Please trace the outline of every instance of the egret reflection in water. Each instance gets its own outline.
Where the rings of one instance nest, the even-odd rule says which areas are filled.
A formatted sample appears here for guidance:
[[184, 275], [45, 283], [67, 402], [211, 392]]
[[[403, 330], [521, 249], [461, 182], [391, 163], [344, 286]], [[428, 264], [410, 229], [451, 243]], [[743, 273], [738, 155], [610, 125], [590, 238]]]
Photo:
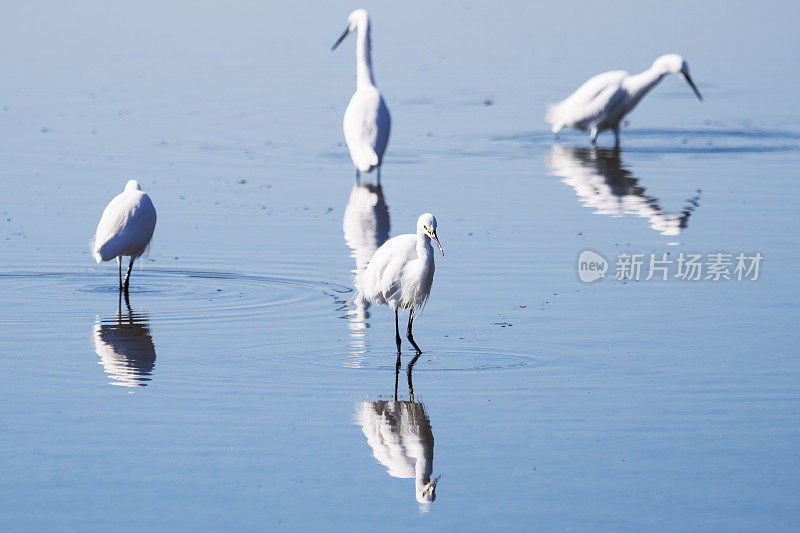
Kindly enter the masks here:
[[115, 316], [104, 319], [97, 317], [93, 330], [93, 337], [95, 350], [106, 373], [112, 379], [111, 384], [128, 387], [146, 386], [152, 375], [156, 358], [155, 348], [150, 331], [148, 316], [132, 311], [128, 304], [126, 314], [119, 310]]
[[409, 401], [398, 400], [397, 391], [398, 376], [400, 365], [397, 365], [395, 375], [395, 393], [392, 401], [381, 400], [361, 402], [357, 407], [356, 418], [360, 425], [375, 458], [384, 466], [391, 477], [415, 480], [414, 494], [422, 512], [428, 512], [430, 503], [436, 499], [436, 487], [443, 474], [432, 479], [434, 451], [434, 440], [430, 420], [423, 404], [415, 400], [412, 381], [412, 370], [416, 357], [408, 366]]
[[685, 203], [683, 208], [677, 212], [667, 212], [663, 210], [658, 199], [647, 194], [645, 189], [629, 170], [625, 169], [622, 162], [619, 149], [612, 149], [577, 147], [554, 145], [547, 155], [546, 162], [552, 170], [551, 174], [563, 177], [562, 181], [572, 187], [583, 205], [595, 209], [595, 213], [613, 216], [635, 215], [647, 219], [651, 228], [665, 236], [679, 236], [687, 226], [689, 218], [699, 204], [701, 191], [697, 190]]
[[[354, 279], [368, 264], [376, 250], [389, 238], [390, 226], [389, 210], [380, 184], [357, 183], [353, 184], [343, 218], [343, 231], [346, 244], [351, 250], [351, 256], [355, 261], [355, 267], [352, 272]], [[348, 309], [347, 316], [351, 333], [353, 355], [358, 356], [363, 355], [365, 349], [364, 330], [368, 327], [369, 309], [370, 303], [355, 291], [353, 303], [354, 308]]]

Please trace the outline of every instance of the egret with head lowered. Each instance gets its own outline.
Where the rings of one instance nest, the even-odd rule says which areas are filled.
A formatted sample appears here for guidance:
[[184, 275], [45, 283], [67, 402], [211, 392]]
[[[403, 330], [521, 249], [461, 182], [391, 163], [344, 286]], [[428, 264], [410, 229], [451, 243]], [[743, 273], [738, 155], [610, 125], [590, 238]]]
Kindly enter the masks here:
[[690, 75], [688, 64], [679, 54], [667, 54], [656, 59], [650, 68], [639, 74], [631, 75], [621, 70], [602, 73], [591, 78], [566, 99], [550, 108], [546, 116], [546, 121], [552, 124], [552, 132], [556, 133], [564, 127], [568, 127], [590, 132], [591, 142], [595, 146], [597, 136], [601, 131], [612, 130], [615, 136], [615, 146], [619, 146], [619, 130], [621, 121], [653, 87], [669, 74], [678, 74], [686, 80], [700, 101], [702, 97]]
[[[144, 254], [150, 243], [156, 223], [156, 211], [149, 196], [142, 191], [137, 180], [129, 180], [122, 193], [113, 198], [104, 210], [97, 228], [93, 244], [93, 255], [98, 263], [116, 258], [119, 269], [119, 288], [127, 294], [134, 260]], [[123, 283], [122, 274], [122, 256], [131, 257]]]
[[350, 33], [357, 32], [356, 54], [357, 78], [357, 87], [345, 111], [343, 123], [344, 135], [358, 179], [361, 172], [368, 173], [377, 167], [380, 180], [380, 169], [388, 142], [391, 124], [389, 111], [382, 96], [376, 87], [372, 68], [371, 49], [371, 31], [368, 13], [363, 9], [358, 9], [349, 14], [347, 27], [332, 47], [333, 51]]
[[400, 235], [386, 241], [375, 253], [366, 268], [357, 278], [357, 287], [359, 294], [380, 304], [387, 304], [395, 312], [396, 340], [399, 361], [401, 345], [398, 313], [400, 309], [409, 309], [409, 317], [406, 336], [418, 354], [422, 353], [413, 338], [412, 327], [414, 316], [421, 311], [430, 295], [435, 270], [433, 241], [444, 257], [444, 252], [437, 236], [437, 221], [431, 213], [423, 213], [418, 219], [416, 233]]

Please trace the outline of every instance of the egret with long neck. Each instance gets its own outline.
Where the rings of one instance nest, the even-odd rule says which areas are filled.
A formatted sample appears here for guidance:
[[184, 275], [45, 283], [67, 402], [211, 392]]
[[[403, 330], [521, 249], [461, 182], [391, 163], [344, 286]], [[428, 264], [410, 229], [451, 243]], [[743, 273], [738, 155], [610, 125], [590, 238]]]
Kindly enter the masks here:
[[435, 268], [432, 241], [445, 256], [437, 235], [437, 221], [431, 213], [423, 213], [418, 219], [416, 233], [400, 235], [386, 241], [375, 253], [366, 268], [358, 277], [356, 281], [359, 294], [380, 304], [387, 304], [395, 312], [396, 341], [399, 361], [401, 349], [398, 313], [399, 309], [409, 309], [409, 317], [406, 337], [419, 355], [421, 350], [414, 340], [412, 332], [413, 320], [424, 306], [430, 294]]
[[687, 62], [678, 54], [669, 54], [658, 57], [649, 69], [636, 75], [630, 75], [624, 71], [612, 71], [603, 73], [591, 78], [566, 99], [555, 105], [549, 110], [545, 118], [552, 126], [553, 133], [557, 133], [563, 126], [590, 132], [592, 145], [595, 145], [597, 136], [601, 131], [612, 130], [615, 136], [615, 146], [619, 146], [619, 127], [622, 120], [639, 102], [647, 93], [669, 74], [678, 74], [686, 80], [700, 101], [702, 97], [690, 75]]
[[368, 173], [377, 167], [380, 180], [380, 170], [390, 134], [391, 122], [389, 111], [383, 98], [376, 86], [372, 67], [371, 46], [371, 29], [368, 13], [362, 9], [358, 9], [349, 14], [347, 27], [331, 49], [335, 50], [350, 33], [357, 32], [356, 55], [356, 90], [351, 99], [344, 114], [343, 129], [345, 138], [358, 179], [361, 172]]

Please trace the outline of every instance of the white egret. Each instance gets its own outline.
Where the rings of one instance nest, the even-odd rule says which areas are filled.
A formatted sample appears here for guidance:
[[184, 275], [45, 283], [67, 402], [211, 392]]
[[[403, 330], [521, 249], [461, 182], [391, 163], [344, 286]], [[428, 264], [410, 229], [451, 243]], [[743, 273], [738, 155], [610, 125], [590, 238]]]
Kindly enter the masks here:
[[[122, 193], [113, 198], [104, 210], [97, 228], [93, 244], [93, 256], [98, 263], [116, 258], [118, 263], [120, 289], [127, 293], [134, 260], [142, 255], [147, 249], [153, 234], [156, 222], [156, 211], [148, 195], [141, 191], [139, 184], [136, 180], [129, 180]], [[123, 283], [122, 276], [122, 256], [130, 256], [130, 262]]]
[[563, 126], [590, 132], [592, 145], [596, 144], [597, 133], [607, 130], [613, 130], [615, 137], [615, 145], [619, 146], [619, 125], [624, 116], [634, 109], [642, 97], [646, 94], [668, 74], [680, 74], [694, 91], [698, 99], [702, 102], [702, 96], [690, 76], [688, 64], [679, 54], [669, 54], [658, 57], [649, 69], [634, 76], [620, 70], [603, 73], [591, 78], [566, 99], [550, 108], [545, 118], [552, 126], [552, 132], [557, 133]]
[[358, 177], [360, 172], [368, 173], [378, 167], [378, 179], [380, 179], [380, 169], [390, 133], [391, 121], [389, 111], [383, 98], [376, 86], [372, 69], [371, 48], [371, 33], [370, 22], [367, 11], [363, 9], [358, 9], [349, 14], [347, 27], [330, 50], [334, 50], [351, 32], [358, 31], [356, 48], [357, 70], [357, 86], [344, 114], [343, 127], [345, 139]]
[[435, 242], [444, 258], [444, 252], [437, 236], [437, 221], [431, 213], [423, 213], [417, 220], [416, 234], [406, 234], [397, 236], [385, 242], [375, 253], [364, 271], [358, 276], [357, 283], [359, 294], [380, 304], [387, 304], [395, 312], [396, 340], [399, 358], [401, 344], [398, 313], [399, 309], [409, 309], [409, 318], [406, 336], [419, 355], [421, 351], [413, 338], [412, 329], [414, 315], [422, 310], [430, 294], [435, 269], [434, 254], [431, 241]]

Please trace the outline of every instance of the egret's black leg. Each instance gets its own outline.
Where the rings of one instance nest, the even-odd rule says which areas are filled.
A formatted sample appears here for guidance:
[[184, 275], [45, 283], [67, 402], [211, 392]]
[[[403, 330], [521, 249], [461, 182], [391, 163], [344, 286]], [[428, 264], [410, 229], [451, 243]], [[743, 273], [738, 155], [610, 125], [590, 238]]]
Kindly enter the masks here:
[[124, 296], [124, 300], [128, 311], [129, 316], [132, 312], [132, 310], [130, 305], [129, 296], [127, 289], [121, 292], [122, 296]]
[[129, 288], [129, 282], [133, 265], [134, 261], [134, 260], [133, 256], [131, 258], [123, 284], [123, 290], [126, 295], [127, 295]]
[[117, 258], [119, 274], [119, 290], [122, 291], [123, 285], [122, 271], [121, 260], [121, 256], [118, 256]]
[[411, 308], [409, 316], [408, 326], [406, 336], [409, 341], [415, 349], [417, 355], [423, 353], [416, 343], [413, 338], [412, 331], [412, 326], [414, 313], [414, 309]]
[[592, 129], [591, 132], [591, 138], [590, 136], [592, 146], [597, 146], [597, 136], [599, 132], [597, 129]]
[[396, 307], [395, 312], [396, 337], [396, 341], [398, 356], [398, 365], [400, 364], [399, 362], [399, 358], [401, 351], [401, 338], [399, 333], [398, 310]]
[[381, 169], [380, 165], [377, 169], [377, 185], [380, 185], [381, 179]]
[[613, 132], [615, 136], [615, 148], [619, 148], [620, 144], [620, 131], [619, 126], [618, 126], [613, 129]]
[[356, 183], [360, 185], [360, 172], [357, 168], [356, 171]]

